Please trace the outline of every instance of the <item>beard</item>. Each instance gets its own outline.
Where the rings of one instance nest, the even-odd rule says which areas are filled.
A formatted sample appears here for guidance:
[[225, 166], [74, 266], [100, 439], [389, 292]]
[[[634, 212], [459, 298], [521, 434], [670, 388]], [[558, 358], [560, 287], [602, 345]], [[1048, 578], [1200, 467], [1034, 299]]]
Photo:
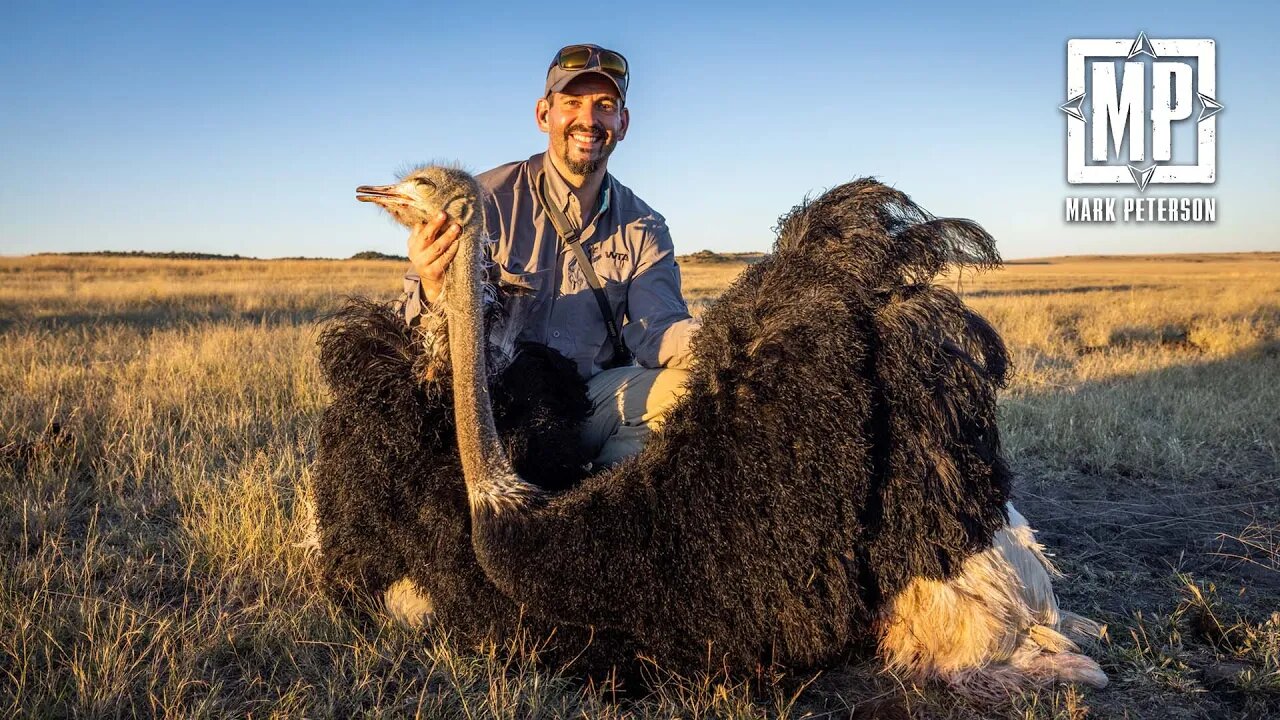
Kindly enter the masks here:
[[[565, 130], [562, 140], [561, 157], [568, 169], [576, 175], [584, 176], [591, 175], [604, 165], [616, 145], [608, 141], [608, 136], [604, 129], [598, 126], [573, 125]], [[573, 133], [589, 133], [603, 141], [598, 155], [581, 160], [572, 159], [569, 154]]]
[[569, 157], [567, 146], [562, 157], [567, 168], [576, 175], [583, 176], [589, 176], [599, 168], [605, 157], [589, 158], [582, 160], [575, 160]]

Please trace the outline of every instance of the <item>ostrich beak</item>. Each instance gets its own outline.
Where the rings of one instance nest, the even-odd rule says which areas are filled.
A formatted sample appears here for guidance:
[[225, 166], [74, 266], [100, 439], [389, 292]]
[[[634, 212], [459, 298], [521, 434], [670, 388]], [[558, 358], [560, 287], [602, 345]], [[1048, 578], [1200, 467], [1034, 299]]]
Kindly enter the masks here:
[[373, 202], [384, 206], [391, 203], [407, 203], [411, 200], [401, 192], [398, 185], [387, 185], [383, 186], [359, 186], [356, 190], [357, 200], [367, 202]]

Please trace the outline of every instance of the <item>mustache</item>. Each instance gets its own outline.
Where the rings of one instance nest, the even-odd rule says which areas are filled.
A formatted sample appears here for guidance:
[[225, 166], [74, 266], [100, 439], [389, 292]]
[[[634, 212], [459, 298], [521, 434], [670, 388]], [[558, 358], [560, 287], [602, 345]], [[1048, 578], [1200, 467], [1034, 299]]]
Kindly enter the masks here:
[[566, 141], [573, 133], [590, 133], [595, 139], [603, 139], [608, 136], [602, 125], [595, 125], [589, 126], [582, 124], [574, 124], [567, 128], [564, 134]]

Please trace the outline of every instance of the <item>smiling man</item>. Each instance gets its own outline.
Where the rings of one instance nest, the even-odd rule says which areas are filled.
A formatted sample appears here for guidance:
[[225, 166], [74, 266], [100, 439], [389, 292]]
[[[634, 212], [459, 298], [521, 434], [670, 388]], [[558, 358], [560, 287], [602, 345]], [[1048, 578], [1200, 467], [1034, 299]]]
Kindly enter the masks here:
[[[507, 309], [519, 330], [518, 339], [545, 343], [573, 361], [587, 382], [593, 409], [582, 440], [598, 465], [610, 465], [638, 451], [679, 395], [690, 361], [690, 339], [697, 326], [683, 300], [673, 245], [664, 218], [606, 171], [609, 157], [626, 135], [630, 118], [625, 104], [629, 77], [628, 63], [621, 54], [595, 45], [570, 45], [557, 52], [547, 71], [544, 93], [535, 106], [536, 123], [548, 136], [548, 149], [523, 161], [503, 165], [476, 176], [483, 190], [487, 233], [496, 241], [490, 248], [498, 282], [505, 287]], [[411, 267], [405, 278], [404, 312], [407, 322], [415, 323], [426, 305], [439, 300], [446, 268], [456, 253], [459, 228], [443, 215], [413, 231], [407, 244]]]

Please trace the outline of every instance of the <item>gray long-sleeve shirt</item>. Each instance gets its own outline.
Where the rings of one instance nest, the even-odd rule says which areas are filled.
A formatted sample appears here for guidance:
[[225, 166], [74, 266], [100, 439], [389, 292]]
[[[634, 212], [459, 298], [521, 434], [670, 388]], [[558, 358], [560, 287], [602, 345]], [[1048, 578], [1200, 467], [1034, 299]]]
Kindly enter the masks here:
[[[489, 250], [504, 290], [519, 288], [526, 292], [505, 293], [507, 311], [520, 329], [518, 339], [545, 343], [575, 362], [582, 377], [589, 378], [608, 365], [614, 353], [599, 306], [575, 256], [559, 238], [538, 197], [539, 176], [545, 174], [548, 200], [558, 205], [572, 221], [583, 216], [569, 187], [543, 152], [523, 161], [503, 165], [476, 176], [483, 191], [487, 234], [496, 241]], [[666, 220], [610, 175], [605, 176], [598, 208], [582, 230], [582, 246], [601, 282], [627, 345], [640, 365], [647, 367], [687, 367], [691, 361], [690, 340], [699, 323], [691, 317], [681, 292], [681, 280]], [[405, 277], [404, 310], [408, 323], [421, 314], [423, 299], [417, 273], [411, 267]]]

